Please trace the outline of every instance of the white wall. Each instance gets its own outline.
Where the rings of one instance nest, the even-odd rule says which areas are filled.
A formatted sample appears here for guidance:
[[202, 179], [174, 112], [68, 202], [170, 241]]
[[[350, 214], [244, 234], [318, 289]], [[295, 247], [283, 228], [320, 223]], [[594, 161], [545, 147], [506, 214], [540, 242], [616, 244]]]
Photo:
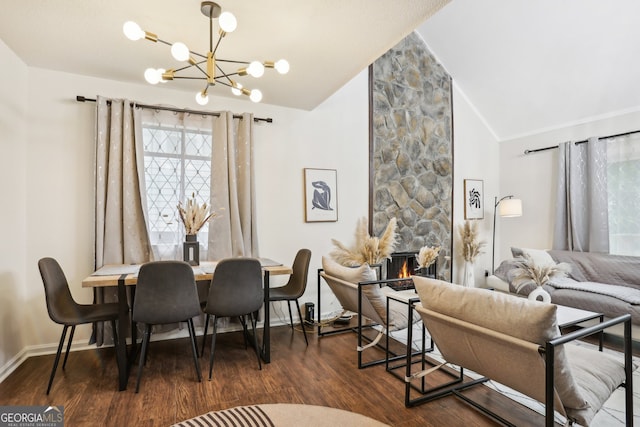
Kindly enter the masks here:
[[[48, 318], [37, 262], [40, 257], [51, 256], [59, 260], [69, 280], [73, 296], [80, 302], [91, 302], [93, 292], [80, 286], [81, 280], [93, 270], [93, 153], [95, 104], [75, 102], [75, 95], [127, 98], [150, 104], [165, 104], [186, 108], [195, 108], [191, 91], [171, 89], [171, 83], [164, 87], [125, 83], [28, 67], [0, 43], [0, 55], [4, 68], [13, 77], [0, 80], [1, 141], [0, 170], [3, 206], [0, 247], [0, 306], [2, 313], [0, 352], [0, 379], [27, 355], [54, 351], [61, 329]], [[213, 98], [208, 107], [213, 110], [249, 111], [260, 117], [272, 117], [275, 123], [255, 125], [258, 222], [261, 255], [290, 263], [299, 247], [308, 247], [312, 252], [308, 289], [301, 302], [311, 301], [317, 304], [316, 271], [321, 266], [321, 256], [331, 251], [331, 237], [346, 243], [352, 242], [357, 219], [368, 214], [368, 94], [367, 71], [360, 74], [311, 112], [253, 103], [229, 98]], [[485, 204], [496, 191], [498, 176], [496, 142], [459, 90], [454, 86], [454, 225], [464, 220], [461, 195], [463, 178], [483, 179], [485, 183]], [[303, 208], [303, 171], [304, 167], [337, 169], [338, 173], [338, 221], [330, 223], [305, 223]], [[340, 307], [324, 286], [322, 308], [324, 313], [336, 311]], [[477, 265], [477, 284], [482, 285], [482, 272], [490, 267], [486, 253]], [[90, 330], [88, 326], [79, 328], [74, 341], [77, 345], [86, 343]], [[486, 211], [482, 227], [489, 241], [491, 211]], [[286, 311], [275, 310], [276, 317], [286, 317]], [[274, 283], [283, 282], [285, 278], [274, 278]], [[460, 276], [454, 269], [454, 279]]]
[[16, 304], [17, 300], [24, 303], [26, 282], [25, 273], [25, 250], [29, 236], [25, 212], [27, 196], [26, 180], [27, 170], [27, 159], [26, 155], [28, 67], [0, 40], [0, 55], [2, 66], [2, 77], [0, 81], [0, 344], [0, 368], [21, 352], [27, 342], [23, 328], [23, 315], [29, 308], [22, 304]]
[[511, 258], [509, 247], [516, 246], [545, 249], [552, 248], [555, 204], [557, 149], [524, 155], [524, 150], [555, 146], [560, 142], [584, 140], [592, 136], [606, 136], [640, 129], [640, 112], [627, 112], [589, 120], [557, 129], [500, 143], [500, 186], [503, 195], [511, 194], [522, 199], [523, 205], [523, 216], [519, 218], [501, 218], [501, 259]]
[[484, 192], [484, 219], [480, 220], [479, 225], [481, 239], [485, 241], [484, 253], [480, 255], [474, 266], [475, 285], [480, 287], [485, 285], [485, 270], [491, 271], [491, 257], [493, 206], [494, 196], [498, 195], [499, 177], [499, 169], [496, 164], [499, 154], [499, 147], [496, 139], [473, 107], [468, 101], [465, 95], [454, 82], [453, 88], [454, 146], [454, 215], [453, 219], [454, 229], [454, 268], [452, 278], [454, 283], [462, 283], [463, 261], [460, 250], [460, 237], [457, 229], [464, 221], [464, 179], [478, 179], [483, 180]]
[[[3, 119], [1, 164], [3, 211], [0, 269], [2, 293], [0, 299], [3, 319], [0, 364], [6, 370], [27, 353], [33, 354], [54, 349], [62, 329], [48, 318], [41, 279], [37, 267], [38, 258], [51, 255], [60, 261], [70, 283], [72, 293], [78, 302], [91, 302], [92, 292], [80, 286], [81, 279], [91, 273], [93, 264], [93, 153], [95, 104], [75, 102], [75, 95], [121, 97], [148, 103], [166, 104], [195, 109], [192, 93], [145, 85], [130, 84], [27, 67], [2, 45], [0, 58], [14, 76], [2, 80], [0, 104]], [[210, 100], [210, 110], [249, 111], [260, 117], [272, 117], [275, 123], [257, 125], [255, 131], [259, 240], [262, 255], [288, 263], [292, 262], [298, 248], [307, 247], [312, 251], [309, 286], [301, 302], [316, 301], [316, 271], [320, 266], [320, 256], [330, 251], [330, 237], [349, 242], [358, 218], [367, 214], [368, 198], [368, 126], [367, 75], [365, 70], [323, 104], [310, 112], [223, 98]], [[303, 211], [303, 167], [338, 169], [339, 222], [331, 223], [305, 223]], [[77, 329], [75, 343], [86, 343], [90, 330], [88, 326]], [[337, 310], [337, 306], [326, 293], [323, 310]]]

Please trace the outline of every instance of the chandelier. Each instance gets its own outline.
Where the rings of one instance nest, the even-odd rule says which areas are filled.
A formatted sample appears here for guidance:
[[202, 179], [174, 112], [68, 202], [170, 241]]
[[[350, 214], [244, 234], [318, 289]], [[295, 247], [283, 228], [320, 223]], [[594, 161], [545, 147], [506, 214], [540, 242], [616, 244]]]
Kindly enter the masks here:
[[[123, 31], [126, 37], [134, 41], [144, 38], [149, 41], [162, 43], [171, 47], [171, 53], [174, 59], [189, 64], [182, 67], [165, 69], [161, 68], [147, 68], [144, 73], [145, 80], [151, 84], [178, 79], [205, 80], [205, 87], [196, 94], [195, 98], [199, 105], [206, 105], [208, 101], [208, 92], [209, 88], [218, 84], [229, 87], [234, 95], [246, 95], [254, 102], [260, 102], [263, 94], [257, 89], [250, 90], [234, 79], [248, 75], [258, 78], [264, 74], [265, 68], [274, 69], [281, 74], [286, 74], [289, 70], [289, 63], [283, 59], [275, 62], [271, 61], [245, 61], [222, 59], [215, 56], [223, 38], [236, 29], [237, 21], [234, 15], [229, 12], [221, 12], [221, 8], [217, 3], [210, 1], [202, 1], [201, 6], [201, 13], [209, 19], [209, 50], [205, 55], [192, 51], [182, 42], [170, 43], [159, 38], [156, 34], [142, 30], [139, 25], [131, 21], [126, 22], [123, 26]], [[217, 39], [214, 46], [214, 21], [218, 17], [219, 30]], [[238, 63], [241, 67], [228, 72], [223, 69], [221, 65], [238, 67]]]

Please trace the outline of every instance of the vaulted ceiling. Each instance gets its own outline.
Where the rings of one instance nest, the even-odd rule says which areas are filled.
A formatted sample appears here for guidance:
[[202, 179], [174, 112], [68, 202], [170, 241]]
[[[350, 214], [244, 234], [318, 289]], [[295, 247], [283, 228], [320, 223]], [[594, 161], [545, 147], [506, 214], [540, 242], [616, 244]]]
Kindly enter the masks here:
[[640, 109], [640, 0], [454, 0], [417, 29], [433, 52], [453, 77], [454, 81], [470, 101], [499, 140], [503, 140]]
[[[289, 0], [234, 1], [218, 0], [223, 10], [230, 10], [238, 19], [238, 29], [225, 37], [220, 46], [220, 56], [230, 59], [290, 60], [291, 72], [285, 76], [267, 72], [261, 80], [247, 80], [245, 85], [263, 90], [265, 103], [309, 110], [317, 106], [409, 33], [416, 29], [497, 138], [501, 140], [640, 109], [640, 24], [640, 1], [634, 0], [393, 0], [333, 0], [311, 1]], [[125, 38], [121, 29], [125, 21], [134, 20], [143, 28], [170, 42], [181, 41], [197, 52], [207, 52], [209, 41], [208, 20], [200, 13], [200, 0], [120, 0], [100, 1], [74, 0], [3, 0], [0, 18], [0, 39], [30, 66], [129, 82], [143, 82], [143, 72], [148, 67], [173, 68], [168, 46], [143, 40], [132, 42]], [[181, 90], [200, 91], [201, 82], [177, 81], [166, 84]], [[228, 88], [215, 88], [215, 95], [227, 95]]]

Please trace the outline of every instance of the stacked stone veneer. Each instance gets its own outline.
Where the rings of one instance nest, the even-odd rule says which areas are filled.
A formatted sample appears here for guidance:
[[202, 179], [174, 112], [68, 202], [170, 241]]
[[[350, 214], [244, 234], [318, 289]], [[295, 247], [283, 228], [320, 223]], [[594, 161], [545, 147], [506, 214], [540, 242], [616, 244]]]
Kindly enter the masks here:
[[374, 235], [380, 236], [391, 218], [397, 217], [399, 240], [395, 251], [416, 251], [425, 245], [442, 247], [438, 263], [438, 276], [449, 281], [451, 263], [444, 259], [451, 256], [452, 242], [452, 212], [453, 156], [451, 78], [428, 50], [423, 40], [417, 34], [413, 33], [373, 63], [373, 138], [372, 157], [374, 173], [372, 186], [373, 191], [372, 216]]

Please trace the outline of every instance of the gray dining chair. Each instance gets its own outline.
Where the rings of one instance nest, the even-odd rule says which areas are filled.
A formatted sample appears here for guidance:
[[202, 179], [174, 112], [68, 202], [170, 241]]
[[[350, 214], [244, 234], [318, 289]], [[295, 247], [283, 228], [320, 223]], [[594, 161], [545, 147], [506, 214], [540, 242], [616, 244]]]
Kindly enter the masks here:
[[302, 316], [298, 299], [304, 294], [306, 288], [308, 272], [311, 256], [311, 251], [308, 249], [300, 249], [297, 253], [294, 260], [292, 268], [292, 273], [288, 281], [284, 286], [271, 288], [269, 290], [269, 302], [280, 301], [286, 301], [288, 309], [292, 331], [294, 326], [292, 317], [291, 302], [295, 301], [306, 344], [308, 345], [308, 340], [306, 330]]
[[65, 369], [76, 326], [102, 321], [110, 321], [114, 332], [114, 342], [117, 342], [116, 329], [116, 321], [118, 314], [118, 303], [92, 304], [78, 304], [72, 297], [65, 274], [59, 264], [55, 259], [47, 257], [39, 260], [38, 265], [45, 291], [46, 304], [49, 316], [54, 322], [63, 325], [63, 329], [57, 350], [46, 393], [48, 395], [51, 389], [68, 329], [71, 328], [62, 368]]
[[143, 264], [139, 271], [133, 308], [133, 321], [145, 324], [145, 328], [137, 375], [136, 394], [139, 390], [142, 372], [145, 363], [153, 325], [187, 322], [190, 337], [194, 362], [198, 380], [201, 381], [201, 373], [197, 354], [193, 318], [201, 314], [200, 307], [193, 270], [191, 266], [185, 262], [179, 261], [156, 261]]
[[245, 343], [248, 336], [245, 316], [249, 316], [252, 328], [253, 338], [253, 344], [261, 371], [261, 362], [256, 330], [257, 318], [253, 315], [259, 310], [263, 303], [262, 270], [259, 260], [252, 258], [228, 258], [220, 261], [216, 266], [210, 285], [207, 301], [203, 311], [206, 315], [205, 326], [202, 347], [203, 354], [206, 341], [209, 320], [212, 318], [213, 327], [211, 347], [209, 361], [209, 381], [212, 377], [213, 363], [217, 331], [217, 319], [223, 317], [238, 317], [242, 323]]

